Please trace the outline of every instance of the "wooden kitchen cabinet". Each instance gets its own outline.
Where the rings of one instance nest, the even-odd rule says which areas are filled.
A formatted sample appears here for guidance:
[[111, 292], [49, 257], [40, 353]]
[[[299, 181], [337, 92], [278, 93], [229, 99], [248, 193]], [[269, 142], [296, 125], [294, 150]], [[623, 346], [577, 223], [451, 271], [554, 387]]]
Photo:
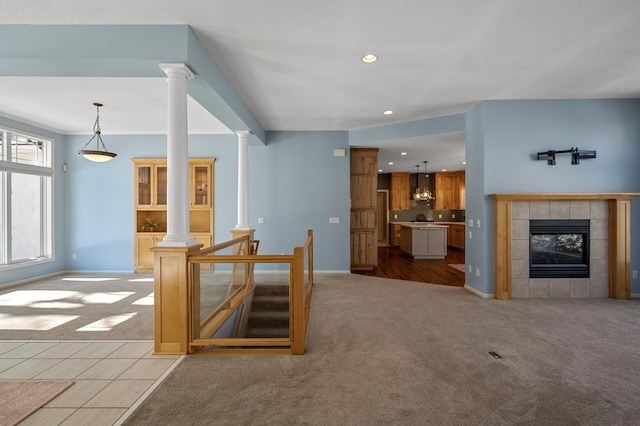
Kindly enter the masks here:
[[390, 226], [390, 244], [393, 248], [394, 247], [400, 246], [401, 238], [401, 225], [396, 223], [391, 223]]
[[391, 189], [390, 204], [390, 210], [408, 210], [410, 207], [410, 172], [392, 172], [390, 175], [390, 185]]
[[[167, 216], [166, 206], [167, 200], [167, 163], [166, 158], [132, 158], [134, 165], [134, 272], [140, 272], [153, 270], [154, 257], [150, 249], [157, 246], [165, 237]], [[200, 243], [207, 247], [213, 244], [213, 167], [215, 159], [211, 158], [194, 158], [189, 160], [189, 195], [190, 234]], [[149, 227], [144, 223], [154, 223], [158, 227]]]
[[377, 264], [378, 257], [377, 240], [377, 167], [378, 148], [350, 148], [350, 175], [351, 207], [350, 211], [351, 251], [351, 270], [372, 270]]
[[459, 224], [449, 224], [448, 232], [447, 233], [449, 246], [463, 250], [465, 249], [465, 226], [463, 222]]
[[466, 209], [465, 171], [457, 171], [455, 172], [435, 172], [435, 198], [434, 209], [439, 210], [455, 210]]

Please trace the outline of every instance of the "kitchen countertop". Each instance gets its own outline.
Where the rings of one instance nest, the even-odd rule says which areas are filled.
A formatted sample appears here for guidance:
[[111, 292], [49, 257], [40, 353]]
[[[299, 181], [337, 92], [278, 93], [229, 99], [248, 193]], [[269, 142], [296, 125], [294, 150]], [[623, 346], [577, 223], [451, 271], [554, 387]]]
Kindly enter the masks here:
[[395, 224], [398, 224], [402, 226], [413, 228], [422, 228], [426, 227], [443, 228], [447, 228], [448, 224], [443, 223], [429, 222], [395, 222]]

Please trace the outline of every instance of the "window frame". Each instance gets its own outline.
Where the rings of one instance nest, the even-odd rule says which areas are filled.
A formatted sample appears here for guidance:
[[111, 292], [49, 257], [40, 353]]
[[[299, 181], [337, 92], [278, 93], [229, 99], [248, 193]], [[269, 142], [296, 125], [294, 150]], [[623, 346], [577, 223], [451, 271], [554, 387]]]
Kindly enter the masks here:
[[[0, 155], [0, 197], [3, 197], [0, 207], [0, 214], [4, 218], [0, 223], [0, 271], [34, 266], [54, 262], [56, 258], [55, 253], [55, 216], [54, 197], [55, 179], [54, 166], [55, 162], [54, 153], [55, 139], [6, 126], [0, 126], [0, 131], [3, 140]], [[11, 261], [12, 248], [11, 237], [12, 224], [11, 209], [11, 174], [22, 174], [40, 177], [40, 225], [42, 230], [40, 234], [40, 257]], [[19, 163], [12, 158], [12, 140], [14, 135], [39, 140], [47, 143], [46, 162], [48, 166]], [[49, 178], [48, 186], [44, 178]]]

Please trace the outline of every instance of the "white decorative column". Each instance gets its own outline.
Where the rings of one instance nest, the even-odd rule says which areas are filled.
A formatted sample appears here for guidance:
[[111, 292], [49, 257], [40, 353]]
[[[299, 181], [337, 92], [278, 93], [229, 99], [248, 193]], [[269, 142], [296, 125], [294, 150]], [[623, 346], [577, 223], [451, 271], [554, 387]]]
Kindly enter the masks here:
[[168, 86], [168, 117], [167, 140], [167, 233], [163, 241], [157, 245], [164, 247], [186, 247], [199, 244], [190, 234], [189, 199], [189, 183], [187, 107], [187, 81], [195, 76], [185, 64], [177, 63], [175, 64], [160, 64], [160, 68], [166, 73]]
[[250, 131], [237, 131], [238, 141], [238, 181], [237, 216], [237, 223], [234, 230], [250, 230], [248, 205], [249, 203], [248, 186], [249, 169], [248, 164], [248, 140], [251, 133]]

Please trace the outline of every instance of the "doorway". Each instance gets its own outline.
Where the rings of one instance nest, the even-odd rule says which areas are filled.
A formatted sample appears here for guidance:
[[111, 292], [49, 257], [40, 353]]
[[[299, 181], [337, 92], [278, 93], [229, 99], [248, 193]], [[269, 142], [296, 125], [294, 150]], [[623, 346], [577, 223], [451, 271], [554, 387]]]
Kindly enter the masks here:
[[377, 232], [378, 238], [377, 243], [378, 247], [382, 246], [387, 248], [389, 245], [389, 190], [377, 190], [377, 202], [376, 206], [377, 218]]

